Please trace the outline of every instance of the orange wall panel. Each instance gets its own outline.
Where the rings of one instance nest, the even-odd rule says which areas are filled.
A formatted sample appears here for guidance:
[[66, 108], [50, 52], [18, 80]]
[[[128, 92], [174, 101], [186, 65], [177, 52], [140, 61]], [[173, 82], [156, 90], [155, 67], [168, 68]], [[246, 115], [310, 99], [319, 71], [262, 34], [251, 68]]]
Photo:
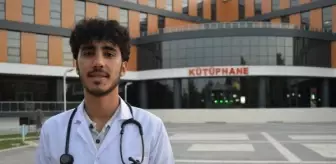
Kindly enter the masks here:
[[285, 9], [290, 7], [290, 0], [280, 0], [280, 9]]
[[130, 35], [132, 38], [139, 37], [140, 35], [140, 13], [136, 11], [131, 11], [130, 9], [129, 14], [129, 27]]
[[75, 1], [73, 0], [62, 0], [62, 23], [61, 23], [63, 28], [72, 28], [73, 24], [74, 26], [75, 18]]
[[120, 9], [115, 7], [109, 6], [108, 9], [108, 19], [112, 20], [116, 20], [119, 21], [120, 17]]
[[158, 17], [159, 16], [155, 15], [148, 14], [148, 22], [147, 27], [148, 25], [147, 29], [148, 27], [148, 33], [153, 33], [158, 31]]
[[35, 24], [45, 25], [49, 25], [50, 21], [50, 0], [35, 0]]
[[36, 38], [35, 34], [29, 33], [27, 33], [21, 32], [21, 63], [28, 64], [36, 64]]
[[301, 0], [299, 1], [300, 3], [301, 4], [311, 3], [311, 0]]
[[62, 37], [56, 36], [49, 36], [49, 45], [48, 43], [49, 49], [48, 53], [49, 55], [49, 65], [54, 65], [59, 66], [63, 65], [63, 46]]
[[137, 69], [137, 47], [134, 45], [131, 46], [130, 54], [130, 58], [127, 65], [128, 65], [128, 70], [131, 71], [136, 71]]
[[138, 3], [141, 5], [147, 5], [148, 4], [148, 0], [138, 0]]
[[318, 9], [311, 10], [310, 15], [310, 27], [313, 29], [322, 29], [322, 9], [320, 8]]
[[203, 18], [207, 19], [211, 19], [211, 0], [204, 0], [203, 7]]
[[332, 68], [336, 68], [336, 41], [333, 41], [331, 44], [331, 64]]
[[271, 23], [281, 23], [281, 18], [273, 18], [275, 19], [271, 19]]
[[6, 12], [5, 17], [6, 15], [6, 20], [15, 21], [21, 22], [22, 18], [22, 1], [20, 0], [6, 0], [5, 3]]
[[182, 13], [182, 0], [174, 0], [173, 3], [173, 11], [178, 13]]
[[86, 9], [85, 7], [86, 11], [86, 18], [94, 18], [98, 16], [98, 4], [90, 2], [86, 2]]
[[166, 9], [166, 0], [156, 0], [156, 7], [160, 9]]
[[332, 15], [334, 15], [332, 18], [332, 28], [334, 33], [336, 33], [336, 15], [335, 17], [336, 13], [336, 6], [335, 4], [332, 8]]
[[251, 17], [254, 16], [254, 0], [245, 0], [245, 15], [246, 19], [247, 17]]
[[7, 31], [1, 30], [0, 31], [0, 62], [6, 62], [8, 60], [7, 53]]
[[261, 7], [262, 12], [263, 14], [268, 13], [272, 11], [272, 4], [271, 0], [262, 0]]
[[224, 6], [225, 3], [221, 0], [216, 0], [216, 13], [217, 11], [216, 16], [217, 21], [223, 22], [225, 21], [225, 17], [224, 17], [227, 12], [223, 10]]
[[[223, 8], [221, 10], [225, 11], [223, 16], [223, 20], [219, 20], [221, 21], [228, 22], [234, 21], [239, 19], [239, 0], [232, 0], [225, 2], [220, 2], [223, 3]], [[230, 11], [229, 13], [226, 11]]]
[[301, 24], [301, 18], [300, 13], [292, 15], [289, 16], [289, 20], [290, 24], [292, 24], [300, 26]]
[[197, 1], [195, 0], [189, 0], [188, 4], [189, 3], [188, 9], [189, 7], [189, 11], [188, 11], [190, 16], [197, 16]]

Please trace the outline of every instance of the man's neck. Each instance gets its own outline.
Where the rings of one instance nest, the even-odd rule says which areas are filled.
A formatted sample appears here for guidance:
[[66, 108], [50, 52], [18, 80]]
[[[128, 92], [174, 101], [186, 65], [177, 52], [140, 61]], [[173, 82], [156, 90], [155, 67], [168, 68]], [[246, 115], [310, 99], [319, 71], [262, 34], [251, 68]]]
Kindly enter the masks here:
[[[107, 95], [100, 97], [96, 97], [84, 91], [85, 98], [84, 99], [85, 109], [87, 113], [91, 120], [98, 124], [96, 126], [100, 127], [104, 126], [107, 121], [112, 117], [118, 108], [119, 104], [119, 95], [115, 94], [115, 90], [113, 91]], [[116, 92], [118, 93], [117, 89]]]

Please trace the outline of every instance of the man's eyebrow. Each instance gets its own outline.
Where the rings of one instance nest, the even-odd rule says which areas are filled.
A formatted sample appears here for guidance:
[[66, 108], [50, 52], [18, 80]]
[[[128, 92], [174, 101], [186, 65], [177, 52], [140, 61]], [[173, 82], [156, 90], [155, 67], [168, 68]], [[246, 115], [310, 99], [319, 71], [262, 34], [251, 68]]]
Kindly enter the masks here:
[[115, 47], [107, 46], [103, 46], [102, 49], [107, 50], [115, 51], [117, 49]]

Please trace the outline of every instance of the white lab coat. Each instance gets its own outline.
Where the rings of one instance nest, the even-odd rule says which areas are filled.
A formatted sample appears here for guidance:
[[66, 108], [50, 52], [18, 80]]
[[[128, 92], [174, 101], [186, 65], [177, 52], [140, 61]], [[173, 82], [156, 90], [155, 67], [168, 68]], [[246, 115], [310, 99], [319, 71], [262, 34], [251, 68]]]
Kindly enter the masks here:
[[[103, 141], [98, 151], [90, 133], [89, 126], [85, 119], [83, 111], [83, 101], [79, 106], [72, 123], [69, 151], [74, 157], [74, 164], [122, 164], [120, 154], [120, 129], [122, 121], [131, 118], [132, 116], [128, 107], [124, 101], [121, 101], [120, 111], [112, 122], [111, 127], [106, 137]], [[164, 125], [161, 119], [145, 110], [134, 107], [132, 106], [134, 118], [141, 123], [144, 133], [144, 140], [145, 152], [143, 164], [173, 164], [175, 163], [169, 138]], [[60, 156], [65, 152], [66, 132], [68, 123], [70, 116], [74, 109], [61, 113], [46, 120], [41, 129], [40, 139], [36, 154], [36, 164], [60, 164]], [[131, 124], [126, 125], [123, 137], [123, 157], [126, 164], [132, 163], [128, 159], [130, 156], [141, 161], [141, 140], [137, 126]]]

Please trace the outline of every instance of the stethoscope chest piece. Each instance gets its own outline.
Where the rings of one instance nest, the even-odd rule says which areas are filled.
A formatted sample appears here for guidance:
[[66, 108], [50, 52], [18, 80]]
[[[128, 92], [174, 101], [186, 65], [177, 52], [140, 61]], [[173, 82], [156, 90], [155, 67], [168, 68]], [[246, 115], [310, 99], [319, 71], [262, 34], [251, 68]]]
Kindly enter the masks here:
[[73, 164], [74, 160], [73, 156], [69, 154], [62, 154], [60, 158], [60, 164]]

